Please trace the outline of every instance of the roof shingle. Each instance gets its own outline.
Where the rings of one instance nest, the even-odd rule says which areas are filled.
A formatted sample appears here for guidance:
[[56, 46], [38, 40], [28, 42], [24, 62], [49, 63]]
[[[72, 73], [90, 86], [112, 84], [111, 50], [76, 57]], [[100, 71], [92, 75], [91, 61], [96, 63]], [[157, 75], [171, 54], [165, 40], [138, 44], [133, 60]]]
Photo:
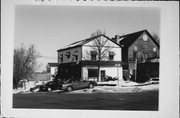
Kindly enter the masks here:
[[[110, 40], [110, 38], [102, 34], [92, 37], [82, 40], [75, 42], [62, 48], [56, 51], [60, 51], [72, 48], [81, 46], [97, 38], [102, 36]], [[111, 41], [112, 41], [112, 40], [111, 39]], [[114, 41], [114, 43], [115, 43], [115, 42]]]
[[144, 32], [146, 32], [157, 46], [159, 47], [159, 45], [154, 39], [151, 35], [147, 30], [143, 30], [136, 32], [124, 35], [119, 37], [119, 38], [123, 40], [120, 41], [120, 45], [124, 47], [128, 47], [135, 42], [136, 39]]

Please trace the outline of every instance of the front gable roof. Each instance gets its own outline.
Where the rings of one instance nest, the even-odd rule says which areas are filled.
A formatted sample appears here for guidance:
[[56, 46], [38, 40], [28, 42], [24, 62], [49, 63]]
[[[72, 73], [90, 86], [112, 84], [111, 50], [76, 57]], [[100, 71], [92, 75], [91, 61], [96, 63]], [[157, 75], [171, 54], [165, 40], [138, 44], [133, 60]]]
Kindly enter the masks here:
[[119, 42], [120, 44], [120, 45], [124, 47], [128, 47], [136, 41], [141, 34], [145, 32], [152, 40], [157, 46], [159, 49], [159, 45], [147, 30], [142, 30], [137, 32], [136, 32], [124, 35], [119, 37], [121, 39], [123, 39]]
[[110, 39], [110, 38], [102, 34], [92, 37], [90, 37], [90, 38], [78, 41], [66, 46], [65, 47], [58, 50], [57, 49], [58, 52], [61, 51], [68, 49], [69, 49], [82, 46], [87, 43], [95, 39], [97, 39], [97, 38], [102, 36], [106, 38], [119, 46], [119, 44], [118, 44]]

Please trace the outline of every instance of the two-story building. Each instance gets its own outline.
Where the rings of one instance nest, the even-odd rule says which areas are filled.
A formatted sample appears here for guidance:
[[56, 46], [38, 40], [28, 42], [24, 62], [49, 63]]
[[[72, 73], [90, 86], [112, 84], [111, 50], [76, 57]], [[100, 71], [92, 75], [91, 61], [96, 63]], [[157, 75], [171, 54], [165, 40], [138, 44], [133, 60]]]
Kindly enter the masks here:
[[58, 55], [58, 74], [59, 78], [66, 80], [68, 79], [81, 80], [93, 80], [97, 81], [99, 74], [99, 76], [101, 80], [100, 81], [107, 75], [108, 76], [115, 77], [119, 77], [120, 81], [122, 78], [122, 67], [121, 52], [121, 48], [117, 43], [113, 41], [108, 37], [104, 35], [100, 35], [92, 37], [91, 37], [87, 39], [75, 42], [65, 47], [58, 50], [57, 49]]
[[123, 67], [124, 73], [125, 76], [127, 72], [126, 70], [130, 71], [130, 74], [134, 74], [135, 73], [136, 63], [144, 63], [148, 61], [149, 60], [154, 59], [158, 59], [159, 57], [159, 45], [156, 41], [147, 30], [144, 30], [140, 31], [124, 35], [120, 36], [118, 35], [116, 35], [114, 39], [113, 37], [112, 40], [118, 43], [122, 48], [122, 61], [128, 65]]

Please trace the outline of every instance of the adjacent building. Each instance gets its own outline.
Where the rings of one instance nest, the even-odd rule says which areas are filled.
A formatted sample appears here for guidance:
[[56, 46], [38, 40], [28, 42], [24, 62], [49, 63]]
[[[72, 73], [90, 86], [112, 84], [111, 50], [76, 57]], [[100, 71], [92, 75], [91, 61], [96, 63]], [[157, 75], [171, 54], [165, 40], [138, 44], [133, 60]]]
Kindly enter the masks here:
[[54, 77], [52, 76], [55, 76], [57, 72], [58, 64], [59, 63], [48, 63], [46, 67], [48, 75], [49, 73], [50, 75], [50, 79], [51, 81]]
[[50, 74], [46, 73], [34, 73], [29, 77], [27, 78], [29, 79], [24, 80], [20, 80], [18, 87], [19, 88], [23, 88], [27, 90], [30, 90], [28, 89], [32, 88], [37, 85], [41, 85], [46, 83], [46, 82], [50, 81]]
[[144, 30], [140, 31], [124, 35], [120, 36], [121, 35], [116, 35], [114, 39], [113, 37], [112, 40], [118, 43], [122, 48], [122, 61], [127, 64], [123, 68], [124, 72], [124, 76], [129, 75], [126, 73], [129, 73], [133, 75], [135, 73], [136, 63], [144, 63], [150, 60], [155, 59], [159, 59], [159, 45], [156, 41], [147, 30]]
[[[121, 81], [124, 76], [124, 79], [129, 78], [131, 74], [131, 76], [136, 76], [137, 72], [138, 72], [138, 76], [144, 74], [145, 76], [138, 77], [144, 79], [143, 81], [148, 80], [143, 78], [150, 73], [156, 73], [153, 75], [159, 75], [159, 48], [160, 48], [159, 44], [152, 36], [147, 30], [143, 30], [136, 32], [132, 33], [120, 36], [121, 35], [117, 35], [111, 39], [104, 35], [100, 35], [88, 38], [88, 39], [78, 41], [66, 46], [66, 47], [57, 50], [58, 54], [58, 77], [64, 80], [71, 79], [78, 80], [85, 80], [104, 81], [105, 76], [118, 77]], [[136, 70], [139, 65], [139, 71]]]
[[105, 76], [119, 77], [120, 81], [122, 78], [122, 70], [121, 47], [116, 42], [112, 40], [108, 37], [104, 35], [99, 35], [87, 39], [75, 42], [65, 47], [58, 50], [57, 49], [58, 57], [58, 74], [59, 78], [63, 79], [86, 80], [92, 80], [97, 81], [98, 79], [98, 74], [101, 82]]

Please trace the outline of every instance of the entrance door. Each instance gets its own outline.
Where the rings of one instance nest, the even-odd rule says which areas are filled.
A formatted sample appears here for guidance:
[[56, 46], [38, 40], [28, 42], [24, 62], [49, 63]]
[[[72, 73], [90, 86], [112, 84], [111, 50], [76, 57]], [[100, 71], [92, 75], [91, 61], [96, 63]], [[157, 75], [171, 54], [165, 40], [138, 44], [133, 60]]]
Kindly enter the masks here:
[[104, 81], [106, 73], [105, 74], [105, 70], [101, 70], [101, 81]]

